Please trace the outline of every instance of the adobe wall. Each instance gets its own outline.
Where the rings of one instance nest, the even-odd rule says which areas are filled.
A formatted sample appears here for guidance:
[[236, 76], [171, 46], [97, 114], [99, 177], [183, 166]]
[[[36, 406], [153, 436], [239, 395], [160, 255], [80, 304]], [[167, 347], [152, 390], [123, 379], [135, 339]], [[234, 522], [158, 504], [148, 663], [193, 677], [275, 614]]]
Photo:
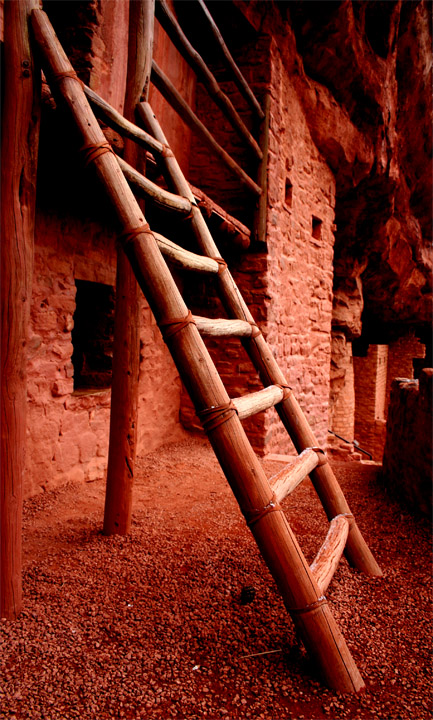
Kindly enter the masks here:
[[[75, 280], [88, 280], [113, 286], [115, 282], [115, 238], [111, 230], [91, 221], [81, 222], [71, 216], [63, 218], [37, 214], [33, 294], [29, 334], [27, 464], [25, 479], [25, 492], [27, 496], [69, 481], [88, 481], [104, 477], [107, 462], [110, 404], [110, 389], [74, 392], [74, 369], [71, 361], [76, 289]], [[141, 304], [139, 406], [137, 448], [138, 455], [149, 452], [165, 442], [181, 438], [182, 432], [178, 419], [180, 383], [177, 372], [168, 354], [147, 303], [143, 300]]]
[[[332, 303], [335, 185], [334, 176], [312, 141], [302, 106], [291, 80], [292, 64], [295, 53], [294, 38], [290, 35], [283, 40], [260, 37], [249, 52], [243, 47], [243, 61], [249, 69], [249, 80], [258, 83], [258, 96], [268, 76], [271, 98], [268, 173], [268, 202], [266, 254], [253, 247], [241, 256], [229, 250], [224, 253], [240, 289], [308, 418], [319, 443], [325, 444], [327, 440], [330, 376]], [[214, 343], [207, 343], [229, 393], [233, 397], [262, 388], [246, 355], [242, 353], [237, 362], [239, 342], [224, 342], [224, 349]], [[243, 424], [255, 448], [259, 452], [289, 452], [293, 447], [274, 410], [270, 411]], [[228, 198], [235, 206], [233, 212], [239, 214], [251, 207], [252, 199], [235, 196], [227, 179], [227, 172], [212, 164], [211, 168], [222, 203]], [[193, 183], [209, 177], [209, 157], [204, 148], [194, 141], [191, 168]], [[191, 292], [197, 303], [193, 309], [200, 314], [222, 312], [207, 288], [207, 306], [199, 302], [200, 292]], [[182, 417], [191, 426], [191, 410], [187, 401], [182, 407]], [[202, 112], [205, 112], [204, 99], [199, 93]]]
[[381, 479], [391, 495], [399, 500], [404, 507], [413, 510], [417, 513], [431, 517], [432, 507], [432, 427], [433, 369], [423, 369], [418, 380], [394, 379], [391, 390], [388, 421]]
[[374, 460], [381, 462], [385, 439], [386, 425], [386, 408], [385, 404], [387, 375], [388, 351], [388, 345], [370, 345], [367, 357], [354, 357], [355, 399], [355, 437], [361, 447], [372, 454]]
[[[107, 463], [110, 407], [110, 389], [74, 392], [74, 379], [72, 334], [76, 304], [76, 280], [85, 280], [115, 287], [116, 259], [116, 223], [88, 171], [84, 172], [77, 160], [73, 134], [60, 116], [44, 106], [36, 225], [33, 294], [29, 333], [27, 463], [24, 492], [26, 496], [71, 481], [89, 481], [104, 477]], [[68, 6], [73, 15], [64, 17], [64, 41], [76, 42], [75, 65], [81, 69], [83, 79], [118, 109], [122, 111], [125, 88], [129, 4], [120, 0], [105, 0], [97, 6], [87, 6], [88, 15], [77, 20], [78, 4]], [[138, 455], [150, 452], [164, 443], [180, 439], [184, 432], [179, 422], [180, 382], [178, 374], [146, 302], [141, 300], [139, 404], [137, 446]], [[188, 150], [189, 137], [178, 131], [178, 121], [172, 113], [165, 128], [170, 140], [176, 144], [181, 159]], [[175, 58], [176, 75], [173, 79], [188, 93], [193, 93], [194, 83], [184, 63]], [[69, 21], [77, 33], [71, 40], [67, 25]], [[113, 132], [113, 140], [121, 147], [123, 140]], [[55, 22], [56, 11], [63, 13], [62, 2], [53, 12]], [[166, 110], [160, 102], [163, 121]], [[166, 62], [174, 61], [171, 54]], [[72, 45], [68, 51], [74, 56]], [[65, 136], [71, 137], [65, 145]]]

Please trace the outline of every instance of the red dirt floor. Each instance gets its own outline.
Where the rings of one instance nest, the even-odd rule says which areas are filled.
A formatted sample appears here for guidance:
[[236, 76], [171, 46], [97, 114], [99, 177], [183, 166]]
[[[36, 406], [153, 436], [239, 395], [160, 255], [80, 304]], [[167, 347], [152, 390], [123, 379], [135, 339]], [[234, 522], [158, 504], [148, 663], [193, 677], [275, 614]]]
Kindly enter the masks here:
[[[17, 623], [1, 622], [2, 644], [0, 718], [43, 720], [96, 719], [233, 720], [242, 718], [316, 720], [327, 718], [422, 720], [432, 718], [432, 595], [430, 522], [414, 518], [387, 496], [377, 481], [377, 466], [335, 463], [334, 468], [362, 530], [385, 574], [382, 579], [371, 579], [351, 569], [343, 558], [328, 591], [328, 600], [366, 683], [366, 690], [356, 695], [341, 695], [326, 689], [296, 638], [291, 621], [206, 439], [189, 437], [184, 442], [168, 445], [138, 461], [132, 531], [129, 537], [104, 537], [100, 532], [104, 499], [104, 481], [68, 486], [27, 500], [24, 513], [24, 582], [25, 608]], [[292, 526], [309, 561], [313, 559], [327, 532], [327, 521], [308, 479], [283, 503]], [[244, 605], [239, 601], [243, 587], [255, 587], [255, 600]], [[279, 462], [263, 462], [269, 476], [283, 467]]]

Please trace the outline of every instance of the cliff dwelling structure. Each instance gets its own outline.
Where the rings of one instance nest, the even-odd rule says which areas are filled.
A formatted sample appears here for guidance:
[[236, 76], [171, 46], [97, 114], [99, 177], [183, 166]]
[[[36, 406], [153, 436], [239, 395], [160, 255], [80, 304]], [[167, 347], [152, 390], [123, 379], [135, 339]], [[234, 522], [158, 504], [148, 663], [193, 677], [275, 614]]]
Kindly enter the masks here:
[[[5, 476], [13, 487], [1, 522], [18, 548], [21, 501], [72, 484], [77, 487], [108, 478], [104, 532], [127, 533], [130, 528], [130, 501], [136, 461], [193, 433], [209, 437], [227, 477], [256, 472], [259, 459], [301, 455], [305, 475], [317, 476], [316, 489], [337, 535], [353, 565], [374, 577], [381, 574], [334, 479], [328, 460], [381, 464], [385, 453], [383, 482], [408, 505], [424, 515], [430, 512], [432, 352], [431, 2], [420, 1], [188, 0], [48, 0], [4, 3], [4, 74], [5, 172], [16, 184], [4, 188], [4, 208], [20, 207], [18, 225], [4, 210], [2, 263], [3, 391], [2, 438]], [[235, 496], [269, 566], [274, 566], [260, 522], [277, 523], [278, 492], [254, 506], [255, 493], [232, 479]], [[312, 637], [323, 632], [308, 627], [311, 609], [321, 608], [329, 579], [320, 582], [316, 586], [323, 591], [308, 602], [308, 589], [282, 596], [309, 649], [326, 669], [328, 651], [312, 648]], [[360, 689], [363, 683], [349, 653], [345, 670], [325, 670], [326, 681], [336, 690]], [[247, 440], [231, 439], [222, 436], [240, 417]], [[133, 214], [119, 177], [128, 181], [139, 201]], [[205, 338], [206, 352], [193, 349], [196, 328]], [[13, 596], [6, 611], [15, 616], [22, 600]], [[21, 48], [15, 47], [11, 27], [21, 27]], [[129, 495], [120, 497], [116, 482], [124, 476]], [[220, 400], [218, 374], [230, 401]], [[160, 250], [144, 251], [149, 235]], [[164, 279], [167, 265], [174, 279], [173, 287]], [[249, 461], [248, 440], [258, 458]], [[205, 396], [215, 386], [215, 404]], [[263, 411], [252, 415], [248, 402]], [[30, 19], [30, 47], [25, 36]]]

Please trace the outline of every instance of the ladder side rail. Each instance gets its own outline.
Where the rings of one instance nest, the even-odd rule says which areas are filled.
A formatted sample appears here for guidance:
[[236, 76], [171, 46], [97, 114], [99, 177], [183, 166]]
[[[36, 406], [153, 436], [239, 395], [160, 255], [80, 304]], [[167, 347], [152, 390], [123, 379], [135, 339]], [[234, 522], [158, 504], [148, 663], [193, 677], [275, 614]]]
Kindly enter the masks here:
[[[219, 406], [221, 422], [208, 429], [209, 438], [223, 470], [245, 516], [250, 518], [250, 528], [308, 649], [316, 659], [328, 683], [342, 693], [360, 690], [364, 684], [343, 637], [319, 588], [280, 507], [274, 508], [266, 476], [248, 440], [235, 411], [225, 417], [223, 407], [230, 399], [195, 325], [189, 321], [177, 332], [166, 338], [174, 361], [198, 411]], [[122, 231], [130, 231], [129, 240], [124, 240], [125, 249], [159, 325], [174, 324], [187, 315], [187, 308], [150, 231], [145, 229], [135, 233], [144, 221], [143, 215], [111, 151], [105, 151], [92, 159], [94, 169], [115, 209]], [[106, 146], [104, 136], [77, 81], [63, 73], [71, 74], [72, 68], [57, 39], [46, 14], [39, 9], [32, 13], [32, 27], [49, 77], [62, 76], [59, 86], [60, 92], [84, 142], [93, 147]]]
[[[350, 507], [328, 462], [315, 469], [310, 475], [311, 479], [329, 520], [340, 514], [351, 514]], [[298, 452], [319, 445], [310, 427], [292, 392], [289, 392], [283, 401], [276, 406], [277, 411]], [[243, 342], [244, 347], [258, 372], [265, 387], [269, 385], [278, 385], [287, 386], [287, 382], [262, 334]], [[350, 563], [367, 574], [380, 577], [382, 573], [353, 518], [350, 523], [349, 537], [344, 552]], [[253, 318], [230, 272], [226, 270], [218, 275], [222, 302], [229, 316], [253, 322]], [[203, 253], [213, 257], [219, 256], [219, 252], [206, 224], [198, 208], [192, 208], [191, 226], [200, 248]], [[138, 113], [149, 129], [160, 142], [168, 143], [164, 134], [148, 103], [140, 103]], [[173, 183], [179, 194], [190, 193], [189, 186], [175, 158], [164, 158], [168, 172], [172, 175]]]
[[215, 104], [220, 108], [231, 124], [259, 161], [262, 157], [262, 152], [257, 142], [248, 129], [228, 97], [222, 90], [213, 74], [201, 56], [192, 45], [181, 28], [177, 20], [164, 0], [160, 0], [156, 4], [155, 16], [177, 49], [200, 79]]
[[255, 113], [259, 120], [263, 119], [265, 115], [259, 102], [242, 72], [235, 61], [227, 46], [219, 29], [217, 24], [205, 4], [203, 0], [197, 0], [207, 20], [213, 35], [221, 50], [226, 62], [227, 67], [231, 70], [235, 82], [239, 90], [249, 104], [251, 108]]
[[222, 146], [218, 143], [210, 132], [203, 123], [192, 110], [165, 74], [159, 67], [154, 60], [152, 66], [151, 81], [188, 127], [197, 133], [212, 151], [224, 164], [232, 173], [236, 175], [243, 185], [251, 192], [256, 195], [261, 195], [261, 188], [239, 165]]

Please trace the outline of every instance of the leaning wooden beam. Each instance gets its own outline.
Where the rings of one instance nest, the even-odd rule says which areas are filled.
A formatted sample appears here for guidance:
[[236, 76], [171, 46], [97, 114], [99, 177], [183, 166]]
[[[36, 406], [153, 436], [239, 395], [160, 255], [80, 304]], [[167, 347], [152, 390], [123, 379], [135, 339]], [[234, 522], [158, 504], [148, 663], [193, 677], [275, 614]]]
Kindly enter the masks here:
[[4, 62], [5, 72], [2, 103], [1, 224], [1, 476], [0, 514], [1, 522], [0, 616], [11, 620], [17, 617], [22, 607], [22, 507], [25, 464], [27, 389], [27, 339], [33, 271], [33, 252], [39, 124], [40, 69], [35, 67], [28, 36], [28, 21], [30, 13], [39, 3], [32, 0], [23, 0], [19, 2], [6, 2], [4, 10], [5, 37], [4, 42]]
[[186, 125], [197, 133], [213, 152], [240, 181], [253, 193], [259, 196], [262, 190], [219, 144], [214, 138], [205, 126], [191, 109], [168, 78], [153, 60], [152, 67], [151, 81], [182, 119]]
[[[106, 535], [117, 534], [126, 535], [130, 532], [132, 511], [132, 492], [134, 480], [138, 415], [138, 395], [140, 352], [140, 322], [141, 318], [140, 289], [128, 258], [122, 245], [118, 243], [117, 250], [116, 298], [114, 328], [111, 403], [109, 446], [103, 531]], [[124, 110], [126, 117], [132, 120], [136, 106], [141, 98], [143, 87], [149, 88], [153, 38], [154, 0], [130, 0], [129, 7], [128, 58]], [[130, 139], [125, 144], [125, 160], [136, 166], [140, 163], [140, 147]]]
[[185, 198], [170, 192], [160, 187], [139, 172], [128, 163], [120, 157], [116, 155], [119, 164], [127, 181], [135, 187], [139, 194], [170, 211], [176, 211], [183, 215], [188, 215], [191, 211], [191, 202]]
[[255, 393], [251, 393], [241, 397], [233, 398], [233, 402], [238, 412], [239, 418], [242, 420], [272, 407], [282, 400], [284, 396], [284, 389], [276, 386], [269, 386]]
[[201, 56], [191, 44], [182, 30], [177, 20], [164, 0], [159, 0], [156, 4], [156, 17], [178, 50], [192, 67], [214, 101], [220, 108], [241, 137], [248, 145], [258, 159], [262, 158], [261, 149], [245, 125], [229, 99], [221, 89], [218, 83]]
[[196, 254], [186, 250], [153, 230], [153, 234], [156, 240], [161, 253], [175, 264], [187, 270], [196, 272], [217, 274], [220, 270], [220, 265], [217, 261], [207, 257]]
[[326, 538], [310, 568], [322, 592], [325, 593], [330, 583], [342, 556], [349, 532], [349, 525], [348, 518], [343, 515], [339, 515], [332, 519]]
[[[275, 407], [298, 452], [319, 445], [307, 421], [292, 392], [287, 392], [284, 400]], [[328, 462], [316, 468], [311, 474], [311, 479], [327, 514], [329, 520], [339, 514], [350, 514], [350, 507]], [[263, 336], [263, 334], [243, 341], [244, 346], [259, 374], [264, 385], [280, 385], [287, 388], [287, 382]], [[345, 552], [349, 561], [360, 570], [372, 576], [381, 576], [382, 572], [363, 537], [353, 517], [350, 522], [350, 530]], [[229, 317], [255, 322], [230, 273], [227, 269], [218, 275], [219, 286], [222, 300]], [[199, 210], [192, 207], [191, 227], [201, 251], [210, 257], [219, 257], [219, 251]], [[172, 179], [173, 186], [180, 195], [190, 197], [191, 190], [175, 158], [164, 156], [163, 161]], [[140, 102], [139, 114], [148, 130], [161, 142], [167, 144], [167, 140], [149, 104]]]
[[319, 455], [311, 448], [305, 450], [292, 462], [268, 480], [279, 502], [281, 502], [290, 494], [295, 490], [298, 485], [302, 482], [319, 463]]
[[234, 79], [238, 88], [260, 120], [264, 118], [264, 113], [258, 101], [238, 66], [232, 56], [228, 48], [218, 27], [203, 0], [197, 0], [208, 22], [210, 28], [223, 54], [227, 64], [233, 74]]
[[246, 518], [262, 554], [281, 591], [283, 598], [310, 652], [316, 659], [328, 683], [342, 693], [360, 690], [364, 684], [325, 599], [321, 594], [302, 552], [280, 507], [275, 507], [269, 485], [262, 467], [249, 442], [211, 358], [161, 254], [154, 238], [112, 152], [107, 148], [105, 138], [78, 82], [71, 76], [72, 68], [58, 41], [45, 13], [36, 9], [31, 16], [34, 33], [42, 55], [47, 77], [53, 83], [59, 78], [59, 89], [67, 109], [73, 118], [82, 144], [92, 152], [92, 165], [117, 215], [126, 250], [154, 315], [164, 335], [174, 361], [197, 411], [203, 415], [203, 423], [220, 464]]
[[270, 109], [271, 101], [271, 93], [267, 92], [264, 98], [264, 105], [265, 113], [262, 121], [260, 133], [260, 144], [262, 149], [263, 155], [258, 171], [258, 183], [262, 191], [261, 195], [257, 203], [254, 215], [254, 239], [258, 242], [265, 243], [267, 234], [268, 189], [268, 182], [267, 178], [268, 168], [269, 140]]

